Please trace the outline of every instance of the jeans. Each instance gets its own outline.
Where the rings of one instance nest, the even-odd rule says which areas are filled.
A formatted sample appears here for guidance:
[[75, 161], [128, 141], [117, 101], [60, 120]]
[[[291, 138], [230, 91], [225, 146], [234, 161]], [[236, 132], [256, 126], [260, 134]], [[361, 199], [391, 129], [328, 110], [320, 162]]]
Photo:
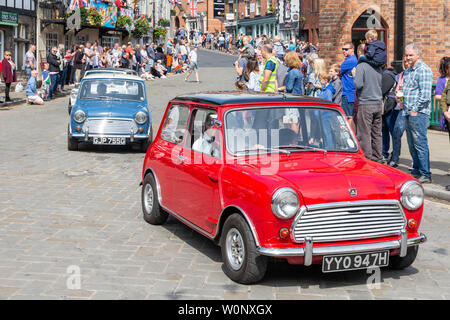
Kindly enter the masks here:
[[327, 150], [332, 150], [336, 149], [335, 143], [334, 140], [334, 135], [332, 131], [332, 126], [331, 121], [332, 113], [330, 112], [325, 112], [322, 117], [323, 135], [324, 141], [324, 145]]
[[49, 95], [49, 98], [50, 100], [53, 96], [53, 94], [56, 90], [58, 82], [59, 74], [50, 74], [51, 83]]
[[429, 152], [427, 136], [427, 131], [429, 124], [430, 120], [430, 116], [419, 112], [417, 116], [411, 116], [409, 115], [405, 116], [406, 128], [406, 132], [409, 149], [413, 162], [413, 169], [411, 174], [418, 174], [422, 176], [431, 177], [430, 167]]
[[399, 110], [393, 110], [387, 114], [383, 115], [382, 136], [382, 154], [385, 159], [389, 159], [389, 153], [391, 136], [393, 136], [394, 128], [397, 117], [399, 113]]
[[406, 127], [405, 117], [403, 114], [402, 110], [399, 110], [394, 126], [394, 129], [392, 133], [392, 148], [391, 161], [398, 165], [401, 149], [401, 140]]
[[64, 88], [64, 87], [66, 80], [68, 68], [66, 67], [64, 67], [62, 71], [60, 72], [60, 76], [59, 83], [62, 91]]
[[30, 79], [31, 78], [32, 68], [30, 67], [26, 67], [25, 70], [27, 75], [27, 79]]
[[344, 93], [342, 96], [342, 107], [348, 119], [349, 118], [353, 118], [354, 112], [354, 102], [348, 102], [348, 99], [346, 95]]

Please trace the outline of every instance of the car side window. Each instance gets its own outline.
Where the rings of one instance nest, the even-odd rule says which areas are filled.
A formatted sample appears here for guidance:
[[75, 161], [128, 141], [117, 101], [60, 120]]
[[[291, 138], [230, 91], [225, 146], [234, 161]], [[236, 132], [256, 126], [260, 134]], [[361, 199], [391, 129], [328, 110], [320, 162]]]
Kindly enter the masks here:
[[190, 140], [187, 147], [195, 151], [220, 159], [221, 155], [221, 145], [220, 130], [217, 128], [216, 123], [218, 116], [216, 111], [208, 109], [195, 109], [193, 113], [192, 121], [190, 127]]
[[162, 139], [178, 145], [181, 145], [186, 132], [187, 125], [189, 114], [189, 107], [185, 105], [172, 105], [169, 110], [166, 119], [165, 119], [161, 133], [161, 137]]

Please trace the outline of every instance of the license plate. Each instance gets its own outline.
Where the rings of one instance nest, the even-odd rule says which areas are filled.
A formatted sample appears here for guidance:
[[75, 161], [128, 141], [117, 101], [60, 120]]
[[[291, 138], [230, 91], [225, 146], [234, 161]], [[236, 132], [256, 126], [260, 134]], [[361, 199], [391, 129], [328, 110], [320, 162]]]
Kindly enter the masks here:
[[324, 256], [322, 263], [322, 273], [332, 272], [345, 271], [361, 269], [366, 269], [372, 267], [380, 267], [387, 266], [389, 262], [389, 251], [383, 251], [379, 252], [362, 253], [343, 255]]
[[104, 145], [125, 145], [126, 143], [126, 138], [116, 137], [94, 137], [93, 140], [93, 144]]

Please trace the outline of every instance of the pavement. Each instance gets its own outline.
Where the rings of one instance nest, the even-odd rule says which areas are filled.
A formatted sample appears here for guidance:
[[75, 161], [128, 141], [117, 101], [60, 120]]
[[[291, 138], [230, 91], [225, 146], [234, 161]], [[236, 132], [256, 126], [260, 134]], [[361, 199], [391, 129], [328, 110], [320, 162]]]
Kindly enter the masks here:
[[[372, 274], [362, 271], [322, 274], [320, 266], [307, 267], [290, 265], [282, 260], [271, 260], [266, 277], [259, 283], [247, 286], [234, 283], [223, 274], [220, 247], [172, 217], [162, 226], [149, 225], [142, 219], [140, 181], [144, 154], [127, 147], [104, 147], [82, 146], [78, 152], [67, 152], [66, 135], [68, 118], [67, 97], [54, 99], [43, 106], [21, 105], [0, 109], [0, 239], [0, 299], [20, 300], [27, 299], [102, 300], [106, 299], [199, 300], [327, 300], [450, 299], [450, 240], [447, 235], [450, 224], [450, 204], [427, 198], [420, 229], [429, 239], [421, 247], [413, 266], [400, 271], [383, 268], [381, 272]], [[234, 57], [217, 59], [217, 55], [201, 51], [199, 55], [201, 83], [185, 82], [183, 74], [147, 83], [155, 133], [159, 126], [168, 101], [179, 94], [198, 91], [232, 89], [235, 77], [231, 64]], [[402, 164], [406, 166], [410, 160], [402, 156]]]

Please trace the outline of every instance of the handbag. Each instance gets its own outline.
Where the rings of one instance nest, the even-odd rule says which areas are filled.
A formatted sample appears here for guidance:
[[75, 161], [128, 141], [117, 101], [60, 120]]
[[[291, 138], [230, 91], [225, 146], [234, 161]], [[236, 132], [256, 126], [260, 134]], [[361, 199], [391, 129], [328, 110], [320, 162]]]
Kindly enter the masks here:
[[449, 125], [444, 116], [445, 115], [442, 115], [440, 121], [440, 126], [441, 130], [446, 131], [448, 130], [448, 125]]

